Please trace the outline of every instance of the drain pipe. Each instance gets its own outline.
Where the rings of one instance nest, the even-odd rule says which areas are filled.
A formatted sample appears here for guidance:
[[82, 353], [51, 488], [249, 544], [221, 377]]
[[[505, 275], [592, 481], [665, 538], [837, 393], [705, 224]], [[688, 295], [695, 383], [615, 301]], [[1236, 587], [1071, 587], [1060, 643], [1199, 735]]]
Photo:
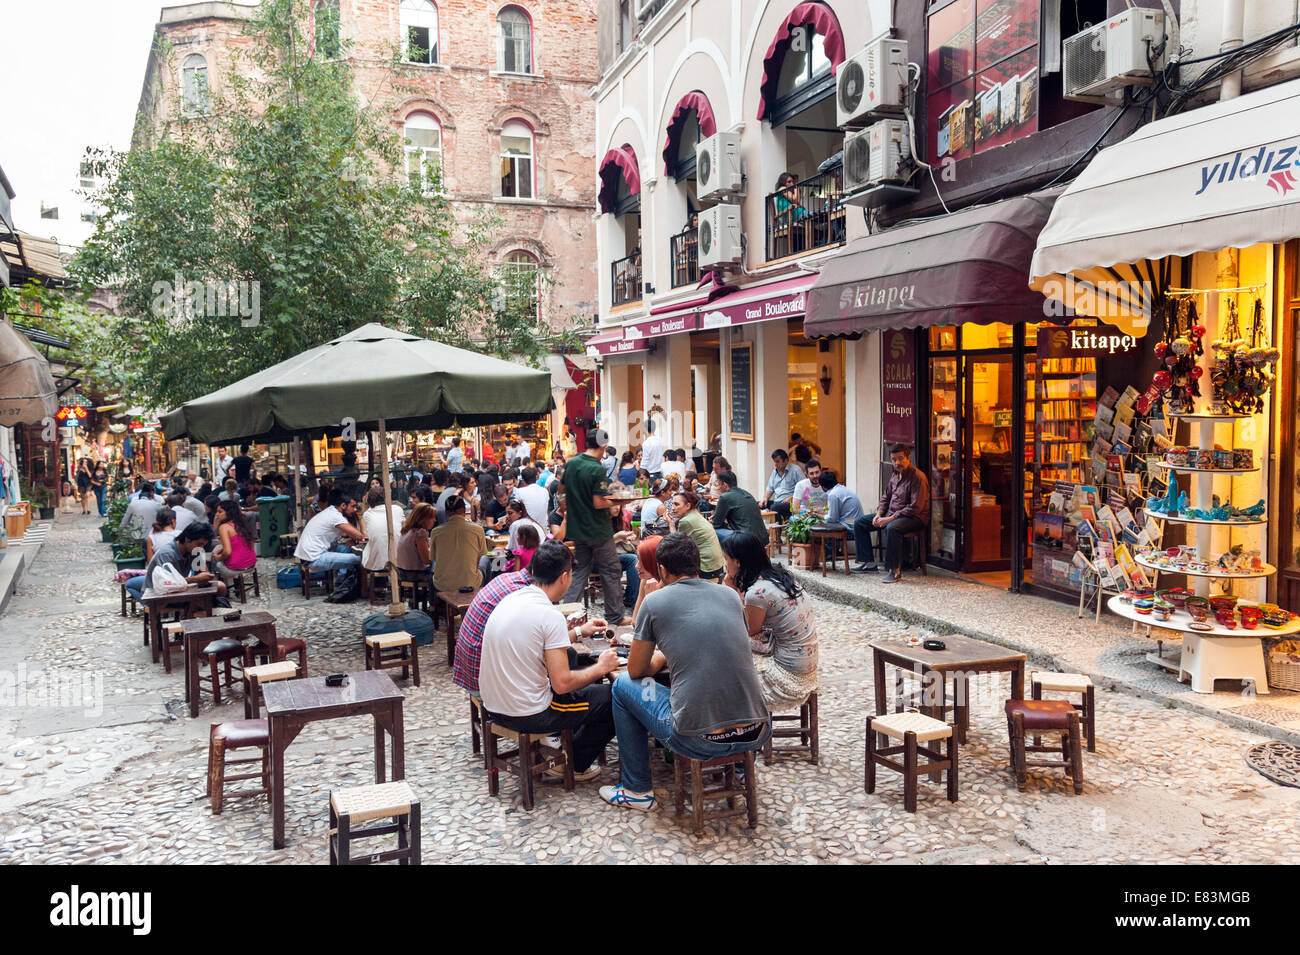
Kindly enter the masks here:
[[[1221, 52], [1229, 52], [1242, 46], [1244, 41], [1244, 18], [1245, 0], [1225, 0], [1223, 7]], [[1239, 69], [1221, 79], [1220, 94], [1220, 101], [1235, 99], [1241, 95], [1242, 73]]]

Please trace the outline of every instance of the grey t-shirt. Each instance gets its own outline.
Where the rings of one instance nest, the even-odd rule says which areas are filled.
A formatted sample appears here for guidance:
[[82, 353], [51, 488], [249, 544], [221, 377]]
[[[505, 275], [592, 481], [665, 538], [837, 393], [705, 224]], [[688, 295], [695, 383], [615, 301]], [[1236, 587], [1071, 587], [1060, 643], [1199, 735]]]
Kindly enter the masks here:
[[666, 656], [672, 679], [670, 702], [674, 730], [681, 736], [701, 736], [735, 725], [767, 719], [769, 715], [754, 666], [740, 598], [732, 589], [697, 578], [686, 578], [646, 597], [638, 616], [635, 639], [655, 644]]

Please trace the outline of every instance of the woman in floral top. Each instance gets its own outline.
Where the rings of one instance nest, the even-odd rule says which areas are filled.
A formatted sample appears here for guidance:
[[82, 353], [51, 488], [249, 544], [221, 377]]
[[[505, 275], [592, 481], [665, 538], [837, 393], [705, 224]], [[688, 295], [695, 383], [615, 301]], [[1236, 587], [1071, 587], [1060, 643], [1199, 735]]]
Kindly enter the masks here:
[[767, 556], [765, 542], [748, 533], [734, 533], [721, 543], [726, 567], [726, 582], [741, 594], [756, 667], [768, 706], [775, 713], [800, 707], [817, 687], [818, 644], [811, 602], [787, 569], [771, 563]]

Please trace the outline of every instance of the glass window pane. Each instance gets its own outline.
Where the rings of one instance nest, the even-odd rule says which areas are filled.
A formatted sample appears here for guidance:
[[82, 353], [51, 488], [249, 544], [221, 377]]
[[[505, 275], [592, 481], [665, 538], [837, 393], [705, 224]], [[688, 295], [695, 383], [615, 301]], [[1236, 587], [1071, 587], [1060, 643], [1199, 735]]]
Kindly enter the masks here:
[[1008, 59], [978, 75], [975, 82], [974, 143], [977, 152], [1006, 144], [1037, 131], [1037, 72], [1038, 50], [1036, 46], [1019, 55]]
[[506, 154], [515, 155], [526, 156], [531, 154], [531, 141], [528, 137], [508, 136], [502, 135], [502, 152]]
[[955, 351], [957, 347], [957, 326], [931, 326], [928, 331], [930, 351]]
[[527, 158], [515, 159], [518, 188], [518, 198], [532, 198], [532, 181], [531, 160]]

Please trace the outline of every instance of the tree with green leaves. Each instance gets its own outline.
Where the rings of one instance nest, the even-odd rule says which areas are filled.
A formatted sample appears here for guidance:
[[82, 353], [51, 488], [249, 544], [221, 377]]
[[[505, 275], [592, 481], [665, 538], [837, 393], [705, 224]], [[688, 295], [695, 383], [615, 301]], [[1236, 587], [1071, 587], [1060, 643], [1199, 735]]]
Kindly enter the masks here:
[[[371, 321], [462, 347], [537, 363], [543, 353], [574, 344], [538, 323], [538, 274], [524, 270], [493, 270], [487, 257], [495, 220], [488, 212], [459, 224], [439, 187], [436, 167], [409, 169], [402, 144], [382, 109], [358, 103], [350, 67], [339, 54], [337, 35], [312, 44], [305, 0], [265, 0], [244, 27], [251, 39], [215, 92], [187, 87], [181, 108], [137, 131], [134, 146], [127, 152], [91, 151], [88, 159], [106, 184], [91, 197], [101, 205], [96, 231], [71, 266], [80, 288], [111, 287], [121, 296], [120, 313], [100, 340], [103, 386], [134, 402], [162, 409], [202, 395]], [[174, 63], [172, 50], [159, 50], [159, 62]]]

